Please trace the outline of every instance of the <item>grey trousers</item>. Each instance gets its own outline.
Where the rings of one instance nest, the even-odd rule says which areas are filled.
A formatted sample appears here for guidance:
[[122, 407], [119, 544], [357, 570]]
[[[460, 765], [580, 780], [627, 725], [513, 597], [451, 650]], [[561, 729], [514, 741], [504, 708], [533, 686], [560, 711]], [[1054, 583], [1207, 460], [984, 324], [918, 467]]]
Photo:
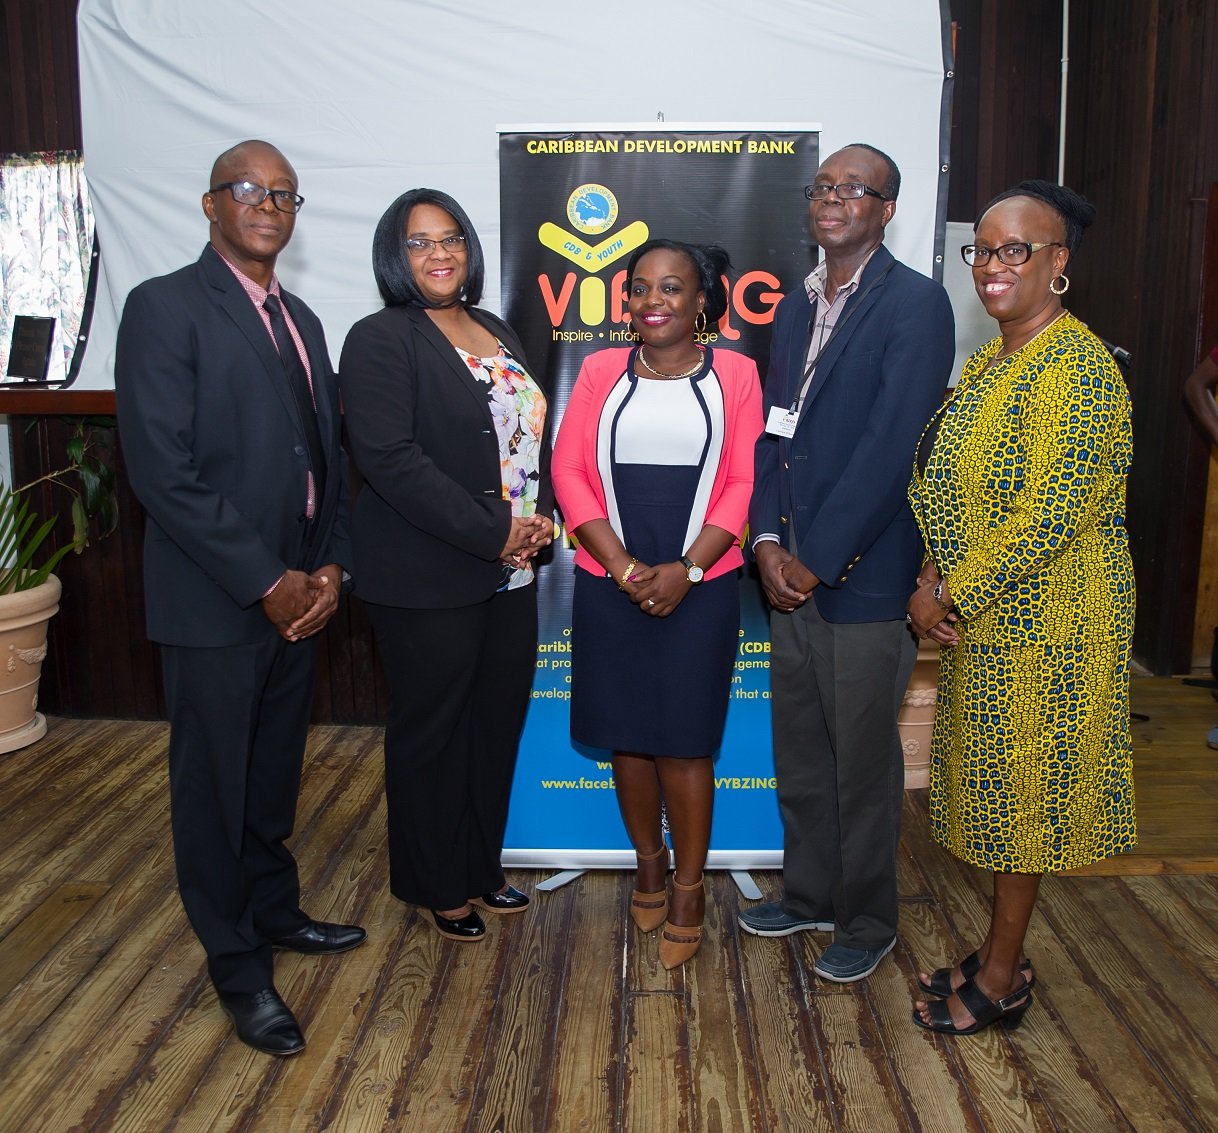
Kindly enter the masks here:
[[820, 616], [813, 597], [795, 612], [771, 614], [771, 675], [773, 737], [778, 799], [784, 827], [784, 909], [795, 916], [835, 922], [835, 942], [861, 950], [881, 947], [893, 939], [897, 928], [896, 854], [903, 800], [903, 758], [895, 720], [916, 659], [918, 645], [903, 620], [862, 623], [828, 623]]

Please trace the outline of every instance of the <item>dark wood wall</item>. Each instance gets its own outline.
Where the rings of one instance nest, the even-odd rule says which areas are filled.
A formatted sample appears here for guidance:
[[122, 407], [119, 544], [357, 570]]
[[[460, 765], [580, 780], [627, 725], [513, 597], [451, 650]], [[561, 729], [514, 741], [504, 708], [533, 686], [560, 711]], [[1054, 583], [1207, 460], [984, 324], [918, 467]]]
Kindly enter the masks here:
[[1032, 176], [1056, 180], [1061, 86], [1061, 0], [953, 0], [951, 5], [955, 34], [956, 63], [953, 96], [948, 220], [972, 223], [985, 203], [1012, 184]]
[[[1148, 0], [1134, 4], [1072, 0], [1067, 181], [1095, 201], [1101, 213], [1072, 272], [1071, 307], [1103, 336], [1131, 350], [1137, 457], [1130, 492], [1130, 527], [1140, 591], [1136, 654], [1157, 673], [1188, 667], [1204, 497], [1206, 452], [1180, 408], [1179, 383], [1198, 358], [1204, 199], [1218, 176], [1218, 0]], [[1061, 15], [1060, 0], [955, 0], [956, 58], [949, 217], [969, 222], [994, 194], [1023, 177], [1057, 177]], [[144, 639], [140, 560], [142, 516], [121, 475], [123, 520], [119, 533], [62, 565], [65, 595], [52, 635], [42, 694], [43, 708], [65, 714], [150, 718], [162, 713], [156, 654]], [[0, 151], [80, 148], [81, 134], [75, 48], [75, 0], [2, 0], [0, 30]], [[314, 719], [367, 723], [381, 718], [386, 697], [374, 660], [371, 634], [359, 602], [350, 600], [324, 635]], [[68, 428], [55, 418], [11, 417], [15, 481], [20, 484], [57, 465]], [[57, 504], [46, 489], [37, 502], [47, 515]]]
[[1214, 0], [1159, 0], [1128, 4], [1073, 0], [1072, 10], [1071, 97], [1068, 131], [1067, 179], [1096, 203], [1100, 213], [1081, 250], [1070, 302], [1101, 336], [1127, 346], [1134, 358], [1128, 377], [1134, 408], [1135, 464], [1129, 487], [1128, 521], [1139, 595], [1134, 650], [1157, 672], [1186, 671], [1190, 664], [1209, 452], [1184, 410], [1179, 388], [1200, 354], [1202, 252], [1205, 244], [1206, 199], [1218, 175], [1218, 8]]
[[80, 150], [82, 137], [77, 59], [76, 0], [0, 0], [0, 152], [7, 154], [56, 149]]
[[[1180, 384], [1212, 342], [1202, 336], [1202, 253], [1206, 237], [1206, 201], [1218, 175], [1218, 4], [1215, 0], [1151, 0], [1123, 5], [1100, 0], [1071, 0], [1065, 181], [1097, 205], [1098, 217], [1071, 266], [1068, 306], [1103, 338], [1129, 350], [1134, 359], [1127, 376], [1134, 408], [1135, 464], [1129, 485], [1128, 522], [1139, 595], [1135, 656], [1158, 674], [1188, 670], [1191, 658], [1209, 450], [1181, 405]], [[955, 0], [957, 63], [949, 219], [969, 222], [994, 194], [1026, 177], [1058, 178], [1061, 0]]]

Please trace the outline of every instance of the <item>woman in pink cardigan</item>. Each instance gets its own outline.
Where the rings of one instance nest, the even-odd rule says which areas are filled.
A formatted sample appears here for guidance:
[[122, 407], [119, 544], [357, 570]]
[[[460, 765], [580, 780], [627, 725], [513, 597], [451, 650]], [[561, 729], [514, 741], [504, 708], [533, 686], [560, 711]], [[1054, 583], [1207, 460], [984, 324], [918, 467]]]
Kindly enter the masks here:
[[[585, 361], [560, 424], [552, 465], [554, 488], [568, 528], [578, 539], [573, 620], [571, 727], [575, 741], [611, 751], [618, 802], [637, 857], [638, 875], [629, 913], [643, 932], [663, 926], [658, 953], [665, 968], [677, 967], [698, 950], [705, 910], [702, 875], [709, 843], [714, 785], [712, 757], [721, 740], [739, 631], [738, 570], [743, 562], [740, 546], [752, 484], [754, 443], [762, 428], [760, 384], [755, 364], [743, 355], [701, 347], [696, 339], [727, 310], [724, 250], [653, 239], [637, 250], [627, 265], [629, 311], [640, 345], [597, 352]], [[661, 807], [666, 807], [675, 858], [671, 908], [666, 884], [668, 857], [662, 834]]]

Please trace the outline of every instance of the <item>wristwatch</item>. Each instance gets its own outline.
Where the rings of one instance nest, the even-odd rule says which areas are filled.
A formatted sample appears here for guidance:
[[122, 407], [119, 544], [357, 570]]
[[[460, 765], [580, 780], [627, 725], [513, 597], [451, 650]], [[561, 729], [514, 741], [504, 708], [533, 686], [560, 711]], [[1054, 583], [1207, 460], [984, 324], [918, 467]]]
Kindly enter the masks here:
[[698, 584], [702, 582], [704, 577], [704, 572], [702, 568], [687, 556], [682, 556], [680, 560], [681, 564], [686, 568], [686, 576], [688, 581], [692, 584]]
[[948, 603], [943, 600], [944, 581], [941, 578], [935, 585], [932, 590], [932, 598], [940, 608], [946, 612], [951, 608]]

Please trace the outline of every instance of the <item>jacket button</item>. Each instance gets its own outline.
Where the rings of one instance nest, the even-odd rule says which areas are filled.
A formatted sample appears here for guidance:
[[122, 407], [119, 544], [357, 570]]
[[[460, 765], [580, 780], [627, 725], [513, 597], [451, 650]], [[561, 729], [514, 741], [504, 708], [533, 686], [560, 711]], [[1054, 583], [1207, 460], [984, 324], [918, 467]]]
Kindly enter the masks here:
[[785, 516], [780, 516], [780, 521], [782, 524], [786, 524], [788, 522], [788, 518]]
[[789, 470], [790, 464], [789, 466], [789, 462], [785, 461], [784, 460], [784, 465], [783, 463], [784, 470]]
[[305, 450], [303, 446], [297, 445], [294, 449], [295, 454], [302, 457], [306, 455]]
[[845, 583], [849, 580], [847, 575], [843, 575], [839, 580], [841, 583]]

